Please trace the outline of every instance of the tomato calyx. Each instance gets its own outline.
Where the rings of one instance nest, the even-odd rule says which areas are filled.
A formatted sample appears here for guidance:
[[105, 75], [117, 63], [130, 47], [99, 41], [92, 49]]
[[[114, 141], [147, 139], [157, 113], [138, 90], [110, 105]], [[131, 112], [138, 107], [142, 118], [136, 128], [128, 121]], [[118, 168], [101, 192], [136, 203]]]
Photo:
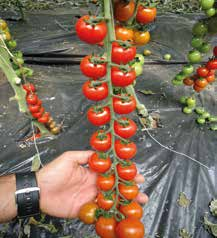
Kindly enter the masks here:
[[108, 135], [103, 131], [99, 131], [96, 137], [100, 140], [102, 141], [108, 137]]
[[114, 97], [119, 98], [120, 98], [122, 103], [128, 102], [132, 101], [131, 100], [130, 96], [132, 95], [123, 94], [119, 94], [121, 95], [114, 95]]
[[95, 64], [93, 65], [101, 64], [105, 64], [107, 61], [103, 58], [99, 56], [95, 56], [93, 55], [89, 58], [89, 62]]
[[127, 117], [126, 119], [121, 118], [120, 120], [119, 118], [117, 122], [119, 122], [117, 123], [124, 127], [126, 127], [130, 125], [129, 119]]
[[131, 161], [123, 160], [119, 163], [119, 164], [124, 167], [127, 167], [133, 164], [132, 163]]
[[92, 26], [96, 26], [96, 25], [105, 21], [105, 18], [103, 17], [89, 16], [88, 15], [87, 19], [84, 19], [84, 23], [85, 22], [90, 25]]
[[132, 142], [126, 139], [120, 139], [120, 143], [124, 145], [127, 145], [132, 143]]
[[98, 157], [101, 159], [102, 159], [106, 160], [108, 157], [107, 153], [101, 152], [97, 152]]
[[125, 49], [131, 48], [132, 47], [132, 43], [127, 41], [117, 40], [113, 41], [112, 42], [112, 43], [116, 43], [118, 44], [113, 44], [113, 47], [117, 47], [120, 46]]

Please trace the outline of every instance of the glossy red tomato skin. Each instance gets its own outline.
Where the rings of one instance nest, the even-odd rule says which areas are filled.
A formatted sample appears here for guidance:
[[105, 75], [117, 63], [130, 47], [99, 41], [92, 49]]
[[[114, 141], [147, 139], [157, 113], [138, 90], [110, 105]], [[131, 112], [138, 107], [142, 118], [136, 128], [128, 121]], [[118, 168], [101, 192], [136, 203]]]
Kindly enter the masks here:
[[132, 112], [136, 109], [136, 101], [134, 97], [132, 96], [130, 96], [130, 100], [129, 101], [125, 101], [119, 98], [115, 97], [113, 97], [113, 105], [115, 113], [120, 114], [128, 114]]
[[84, 96], [90, 100], [94, 101], [98, 101], [103, 100], [108, 97], [108, 87], [107, 83], [103, 83], [100, 85], [92, 87], [91, 85], [91, 81], [88, 81], [83, 84], [82, 89]]
[[133, 83], [136, 78], [136, 73], [134, 69], [130, 70], [132, 71], [126, 72], [126, 73], [121, 70], [117, 67], [112, 67], [111, 72], [111, 76], [112, 84], [117, 87], [125, 87]]
[[197, 70], [197, 75], [200, 77], [207, 77], [209, 73], [209, 70], [205, 67], [199, 67]]
[[125, 139], [127, 139], [135, 135], [137, 130], [137, 126], [135, 122], [132, 120], [128, 118], [124, 117], [119, 119], [122, 121], [125, 121], [129, 124], [127, 125], [122, 125], [121, 122], [115, 121], [114, 124], [114, 130], [116, 134]]
[[131, 159], [135, 156], [137, 151], [136, 144], [134, 142], [130, 142], [127, 144], [124, 143], [119, 140], [116, 140], [115, 143], [115, 149], [117, 156], [121, 159], [127, 160]]
[[37, 95], [33, 93], [29, 93], [26, 97], [26, 100], [28, 104], [33, 105], [37, 104], [38, 102], [38, 96]]
[[121, 205], [119, 209], [121, 213], [125, 215], [127, 217], [125, 218], [130, 218], [141, 219], [143, 215], [143, 210], [141, 206], [135, 201], [133, 201], [129, 204], [125, 205]]
[[206, 67], [210, 70], [217, 70], [217, 59], [213, 59], [209, 61], [206, 65]]
[[117, 238], [144, 238], [145, 234], [145, 232], [144, 225], [138, 219], [132, 218], [127, 218], [118, 223], [118, 224], [116, 228], [116, 232]]
[[111, 200], [110, 198], [106, 198], [101, 192], [99, 193], [98, 194], [97, 199], [97, 203], [99, 207], [105, 210], [110, 210], [114, 204], [115, 197], [114, 193], [112, 196], [111, 194]]
[[113, 42], [112, 45], [112, 62], [118, 64], [126, 64], [133, 60], [135, 58], [136, 54], [136, 47], [134, 46], [130, 46], [132, 47], [125, 48], [121, 46], [116, 42]]
[[130, 165], [125, 166], [121, 164], [118, 164], [117, 166], [117, 170], [119, 177], [123, 179], [128, 181], [132, 180], [136, 177], [137, 173], [137, 169], [135, 163], [131, 163]]
[[118, 187], [119, 187], [119, 192], [128, 200], [132, 200], [136, 198], [139, 192], [138, 186], [136, 184], [132, 185], [127, 185], [120, 183]]
[[91, 57], [90, 55], [85, 57], [81, 60], [80, 67], [80, 69], [83, 74], [87, 77], [94, 79], [98, 79], [104, 77], [106, 74], [106, 64], [104, 63], [95, 64], [90, 62]]
[[86, 224], [92, 224], [96, 222], [96, 218], [95, 215], [96, 211], [98, 208], [97, 204], [94, 202], [89, 202], [85, 204], [80, 208], [78, 216], [81, 221]]
[[29, 105], [28, 108], [31, 113], [34, 113], [39, 112], [41, 106], [37, 104], [33, 105]]
[[87, 115], [88, 120], [94, 125], [97, 126], [101, 126], [106, 124], [110, 122], [111, 116], [110, 112], [110, 108], [106, 106], [107, 107], [104, 107], [98, 112], [95, 111], [94, 107], [92, 107], [88, 110]]
[[41, 117], [42, 117], [43, 114], [45, 110], [42, 106], [39, 111], [35, 113], [32, 113], [32, 116], [37, 119]]
[[36, 91], [35, 86], [31, 83], [26, 83], [28, 84], [23, 84], [23, 89], [28, 93], [26, 94], [30, 93], [34, 93]]
[[84, 21], [91, 19], [90, 18], [90, 16], [86, 15], [85, 15], [78, 20], [75, 26], [76, 31], [79, 38], [83, 41], [90, 44], [95, 44], [99, 43], [105, 39], [107, 32], [107, 27], [105, 22], [103, 22], [103, 21], [96, 24], [94, 26]]
[[115, 178], [114, 174], [111, 174], [107, 176], [104, 176], [99, 174], [97, 178], [97, 186], [100, 190], [104, 191], [108, 191], [112, 189], [115, 183]]
[[99, 137], [99, 133], [101, 133], [104, 131], [98, 131], [94, 133], [93, 133], [90, 139], [90, 144], [92, 147], [94, 149], [98, 151], [102, 151], [104, 152], [108, 150], [109, 148], [110, 150], [111, 144], [111, 134], [109, 133], [107, 133], [105, 138], [104, 139], [100, 139]]
[[216, 58], [217, 56], [217, 46], [215, 46], [213, 50], [213, 54]]
[[90, 169], [97, 173], [104, 173], [110, 169], [112, 163], [110, 157], [104, 158], [100, 158], [100, 155], [95, 152], [90, 156], [90, 157], [88, 161], [88, 166], [89, 164]]
[[211, 74], [212, 75], [208, 75], [206, 78], [206, 81], [209, 83], [211, 83], [215, 81], [215, 75]]
[[136, 17], [137, 22], [139, 22], [141, 24], [146, 24], [154, 21], [156, 17], [157, 11], [157, 9], [155, 8], [151, 8], [143, 7], [141, 4], [138, 8], [138, 9]]
[[135, 4], [134, 0], [130, 0], [129, 2], [121, 1], [119, 1], [115, 3], [114, 12], [115, 19], [119, 21], [126, 21], [128, 20], [133, 16], [135, 8]]
[[95, 225], [96, 234], [102, 238], [116, 238], [115, 230], [117, 223], [114, 217], [108, 218], [101, 216], [97, 221]]
[[48, 123], [49, 119], [49, 117], [50, 116], [46, 115], [43, 114], [39, 119], [38, 117], [38, 122], [43, 123], [41, 124], [45, 124]]

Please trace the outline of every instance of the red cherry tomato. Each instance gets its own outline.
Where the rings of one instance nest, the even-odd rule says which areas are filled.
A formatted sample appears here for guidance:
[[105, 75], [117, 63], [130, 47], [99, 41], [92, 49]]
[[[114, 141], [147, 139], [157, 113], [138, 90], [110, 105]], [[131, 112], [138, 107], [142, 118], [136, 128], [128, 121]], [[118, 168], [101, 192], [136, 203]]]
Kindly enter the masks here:
[[212, 75], [208, 75], [206, 78], [206, 81], [209, 83], [211, 83], [215, 81], [215, 75], [211, 74]]
[[119, 177], [125, 180], [129, 181], [134, 179], [137, 174], [137, 169], [135, 163], [129, 163], [126, 165], [122, 164], [118, 164], [117, 166], [117, 170]]
[[186, 86], [192, 86], [194, 84], [194, 80], [190, 77], [188, 77], [184, 79], [183, 82]]
[[92, 154], [88, 161], [88, 164], [92, 171], [93, 170], [95, 172], [100, 173], [104, 173], [110, 169], [111, 165], [111, 161], [110, 157], [104, 156], [106, 155], [99, 154], [95, 152], [95, 153]]
[[82, 17], [81, 17], [77, 22], [75, 26], [76, 31], [79, 38], [83, 41], [90, 44], [95, 44], [99, 43], [105, 39], [107, 32], [107, 26], [105, 22], [103, 21], [96, 23], [90, 24], [92, 23], [88, 23], [88, 21], [94, 20], [94, 17], [91, 18], [91, 17], [87, 15]]
[[38, 96], [37, 95], [33, 93], [29, 93], [26, 97], [26, 100], [28, 104], [33, 105], [37, 104], [38, 102]]
[[99, 174], [97, 178], [97, 186], [100, 190], [104, 191], [108, 191], [112, 189], [115, 183], [115, 178], [114, 174], [104, 175]]
[[213, 54], [216, 58], [217, 56], [217, 46], [215, 46], [213, 50]]
[[120, 183], [118, 187], [119, 187], [119, 192], [128, 200], [132, 200], [136, 198], [139, 192], [138, 186], [135, 184], [131, 185], [127, 185]]
[[28, 84], [23, 84], [23, 89], [28, 93], [26, 94], [30, 93], [34, 93], [36, 91], [35, 86], [31, 83], [26, 83]]
[[197, 85], [195, 83], [193, 87], [196, 92], [200, 92], [205, 89], [200, 87]]
[[[86, 76], [90, 78], [96, 79], [104, 77], [106, 74], [106, 63], [101, 63], [100, 61], [104, 59], [97, 58], [97, 60], [95, 56], [95, 61], [93, 57], [89, 55], [89, 56], [84, 57], [81, 61], [80, 68], [82, 73]], [[90, 62], [93, 61], [95, 62]]]
[[110, 149], [111, 145], [111, 135], [110, 133], [104, 134], [106, 133], [102, 130], [98, 131], [92, 134], [92, 135], [90, 139], [90, 145], [91, 145], [93, 149], [100, 151], [108, 151], [106, 150]]
[[49, 116], [48, 115], [44, 113], [39, 119], [38, 117], [38, 122], [43, 123], [41, 124], [45, 124], [48, 123], [49, 119]]
[[31, 113], [34, 113], [39, 112], [39, 111], [41, 107], [40, 105], [36, 104], [34, 105], [28, 105], [28, 108]]
[[42, 117], [43, 114], [45, 110], [42, 106], [39, 111], [35, 113], [32, 113], [32, 116], [37, 119], [41, 117]]
[[117, 223], [114, 217], [104, 217], [102, 216], [96, 221], [95, 228], [97, 235], [101, 237], [102, 238], [117, 238], [115, 232], [115, 230]]
[[118, 223], [118, 224], [116, 228], [116, 232], [117, 238], [144, 238], [145, 234], [144, 224], [137, 219], [133, 218], [127, 218]]
[[106, 106], [106, 107], [101, 108], [95, 107], [93, 107], [89, 108], [89, 109], [87, 113], [87, 117], [90, 122], [94, 125], [97, 126], [101, 126], [108, 123], [109, 122], [110, 122], [111, 117], [110, 112], [110, 108]]
[[136, 78], [136, 73], [134, 69], [132, 69], [128, 72], [125, 72], [117, 67], [112, 67], [111, 72], [111, 79], [114, 86], [119, 87], [125, 87], [133, 83]]
[[[128, 114], [132, 112], [136, 109], [136, 101], [134, 97], [132, 96], [130, 96], [126, 99], [122, 99], [115, 97], [113, 97], [113, 105], [115, 113], [122, 114]], [[125, 94], [124, 96], [126, 96]]]
[[201, 88], [205, 88], [208, 84], [207, 80], [205, 79], [207, 78], [200, 78], [195, 81], [195, 85], [196, 85]]
[[85, 204], [80, 208], [78, 216], [81, 221], [86, 224], [91, 224], [95, 223], [96, 219], [96, 215], [95, 217], [96, 211], [98, 208], [97, 204], [93, 202], [89, 202]]
[[119, 119], [117, 120], [119, 121], [115, 121], [114, 124], [114, 130], [116, 134], [123, 138], [127, 139], [133, 136], [133, 134], [134, 136], [137, 130], [137, 126], [136, 123], [132, 120], [128, 118], [124, 117]]
[[217, 59], [213, 59], [209, 61], [206, 65], [206, 67], [210, 70], [217, 70]]
[[199, 67], [197, 70], [197, 75], [200, 77], [206, 77], [208, 75], [209, 71], [206, 67]]
[[137, 14], [136, 17], [137, 22], [139, 22], [141, 24], [146, 24], [154, 21], [156, 17], [157, 13], [157, 9], [154, 7], [155, 8], [151, 8], [143, 7], [141, 4], [138, 8]]
[[123, 26], [117, 25], [116, 27], [115, 25], [115, 30], [116, 38], [117, 40], [128, 41], [133, 41], [134, 33], [133, 29], [127, 28]]
[[143, 215], [143, 210], [141, 206], [135, 201], [132, 201], [132, 202], [126, 205], [121, 205], [119, 209], [121, 213], [125, 215], [127, 219], [128, 218], [132, 218], [141, 219]]
[[37, 104], [39, 106], [43, 105], [42, 104], [42, 102], [39, 98]]
[[126, 64], [134, 59], [136, 55], [136, 47], [132, 46], [122, 46], [116, 42], [113, 42], [112, 45], [112, 62], [116, 63], [117, 64]]
[[97, 203], [99, 207], [105, 210], [110, 210], [114, 204], [115, 196], [115, 194], [109, 195], [107, 196], [102, 193], [99, 193], [97, 197]]
[[96, 86], [92, 86], [91, 83], [91, 81], [88, 81], [84, 83], [82, 89], [84, 96], [90, 100], [97, 101], [103, 100], [103, 99], [107, 98], [108, 94], [108, 87], [107, 83], [102, 83]]
[[126, 160], [131, 159], [135, 156], [137, 151], [136, 144], [133, 142], [129, 142], [127, 143], [120, 140], [116, 140], [115, 143], [115, 150], [117, 155], [120, 159], [124, 159]]
[[116, 2], [114, 9], [114, 15], [116, 20], [121, 21], [126, 21], [128, 20], [133, 16], [135, 8], [135, 2], [132, 0], [128, 1], [130, 2], [120, 1]]

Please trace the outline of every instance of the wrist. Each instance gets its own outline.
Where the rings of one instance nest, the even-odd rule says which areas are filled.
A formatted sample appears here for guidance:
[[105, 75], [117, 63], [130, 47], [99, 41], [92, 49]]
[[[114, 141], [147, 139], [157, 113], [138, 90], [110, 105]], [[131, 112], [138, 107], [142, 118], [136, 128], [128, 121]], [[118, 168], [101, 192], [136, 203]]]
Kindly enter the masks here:
[[44, 188], [42, 174], [40, 171], [37, 171], [36, 174], [36, 178], [38, 186], [40, 189], [40, 194], [39, 203], [40, 211], [43, 213], [45, 213], [44, 196]]

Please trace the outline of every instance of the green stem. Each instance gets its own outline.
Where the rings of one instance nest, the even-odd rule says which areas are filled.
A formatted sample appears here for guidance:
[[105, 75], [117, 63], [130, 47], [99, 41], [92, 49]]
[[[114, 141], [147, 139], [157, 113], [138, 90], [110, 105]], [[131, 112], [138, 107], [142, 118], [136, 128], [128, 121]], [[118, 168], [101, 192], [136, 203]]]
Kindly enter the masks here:
[[133, 24], [136, 17], [137, 11], [140, 4], [141, 0], [136, 0], [135, 4], [135, 8], [133, 16], [128, 20], [127, 25], [129, 26]]

